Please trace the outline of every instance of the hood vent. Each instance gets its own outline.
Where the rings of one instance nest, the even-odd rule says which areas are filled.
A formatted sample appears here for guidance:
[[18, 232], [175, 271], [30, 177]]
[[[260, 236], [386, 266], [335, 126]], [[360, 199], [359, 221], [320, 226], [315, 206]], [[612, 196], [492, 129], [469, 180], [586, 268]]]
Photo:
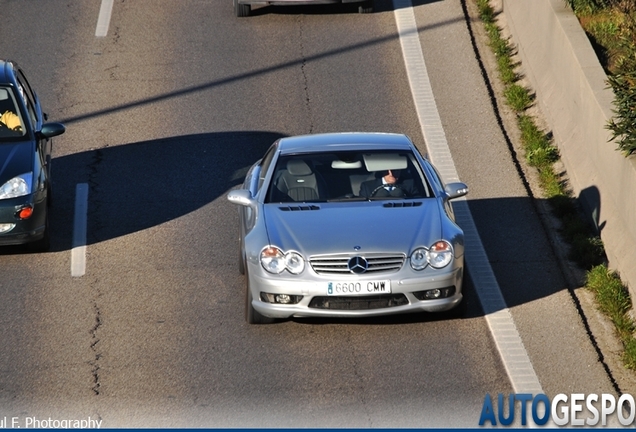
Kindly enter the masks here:
[[388, 202], [383, 205], [383, 207], [388, 208], [397, 208], [414, 207], [418, 207], [422, 205], [422, 201], [402, 201], [398, 202]]
[[285, 206], [279, 207], [280, 210], [285, 211], [299, 211], [316, 210], [320, 210], [320, 207], [316, 205], [293, 205], [288, 206]]

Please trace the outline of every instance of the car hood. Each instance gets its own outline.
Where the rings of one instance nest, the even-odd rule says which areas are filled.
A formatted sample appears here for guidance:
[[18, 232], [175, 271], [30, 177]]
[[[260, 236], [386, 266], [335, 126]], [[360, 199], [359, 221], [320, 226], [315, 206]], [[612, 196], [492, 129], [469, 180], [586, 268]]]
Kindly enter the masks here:
[[33, 144], [32, 142], [22, 142], [18, 143], [0, 143], [0, 185], [18, 175], [33, 171], [33, 159], [34, 155]]
[[[285, 250], [296, 250], [305, 256], [354, 252], [354, 247], [359, 248], [360, 252], [409, 253], [416, 247], [421, 246], [427, 247], [443, 236], [440, 210], [436, 198], [416, 202], [416, 206], [406, 207], [387, 207], [383, 201], [348, 203], [332, 203], [296, 206], [269, 204], [264, 206], [264, 218], [270, 243]], [[392, 201], [397, 205], [408, 201]]]

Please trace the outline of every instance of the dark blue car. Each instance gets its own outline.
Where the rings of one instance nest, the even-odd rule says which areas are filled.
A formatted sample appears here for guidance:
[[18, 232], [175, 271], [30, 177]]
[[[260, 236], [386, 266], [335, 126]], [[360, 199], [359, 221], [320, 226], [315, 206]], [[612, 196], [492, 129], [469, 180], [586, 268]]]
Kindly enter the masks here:
[[0, 246], [26, 244], [34, 251], [45, 251], [49, 249], [49, 218], [48, 214], [51, 196], [51, 183], [50, 179], [52, 138], [65, 132], [65, 127], [59, 123], [45, 123], [47, 115], [42, 112], [39, 100], [22, 71], [15, 62], [0, 60]]

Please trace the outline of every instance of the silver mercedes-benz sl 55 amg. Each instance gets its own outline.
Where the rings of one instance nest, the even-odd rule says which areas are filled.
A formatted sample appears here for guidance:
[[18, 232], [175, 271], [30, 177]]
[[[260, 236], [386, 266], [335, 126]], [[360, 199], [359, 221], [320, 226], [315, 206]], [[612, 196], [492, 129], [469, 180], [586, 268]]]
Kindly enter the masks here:
[[249, 169], [242, 187], [228, 192], [228, 201], [239, 205], [239, 270], [246, 275], [246, 320], [251, 324], [266, 323], [292, 317], [365, 317], [414, 312], [442, 312], [455, 308], [463, 302], [464, 244], [463, 230], [455, 223], [450, 200], [463, 196], [469, 191], [465, 183], [457, 182], [445, 184], [429, 160], [423, 157], [408, 137], [401, 134], [355, 132], [320, 134], [281, 138]]

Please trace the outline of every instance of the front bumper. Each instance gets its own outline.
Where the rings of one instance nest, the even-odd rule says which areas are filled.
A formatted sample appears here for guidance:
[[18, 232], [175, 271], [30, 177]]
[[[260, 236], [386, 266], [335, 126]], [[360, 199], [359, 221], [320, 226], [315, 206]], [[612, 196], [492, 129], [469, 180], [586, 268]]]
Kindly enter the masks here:
[[[0, 200], [0, 224], [5, 224], [10, 223], [15, 225], [11, 230], [0, 234], [0, 246], [19, 245], [36, 241], [41, 239], [44, 235], [46, 224], [46, 213], [47, 211], [46, 200], [41, 200], [35, 203], [33, 195], [4, 200]], [[32, 215], [29, 219], [20, 220], [16, 215], [22, 208], [29, 205], [33, 206], [34, 210]]]
[[[328, 296], [326, 289], [330, 277], [313, 275], [311, 280], [294, 277], [283, 277], [266, 273], [258, 264], [250, 263], [248, 271], [249, 283], [253, 300], [252, 305], [256, 311], [264, 316], [273, 318], [308, 317], [370, 317], [419, 312], [442, 312], [454, 309], [462, 300], [463, 262], [456, 262], [454, 267], [446, 270], [431, 270], [420, 273], [409, 269], [403, 269], [395, 273], [385, 275], [380, 278], [391, 280], [391, 294], [376, 296], [362, 296], [348, 297]], [[273, 294], [282, 294], [303, 296], [297, 304], [280, 304], [261, 301], [261, 292]], [[445, 298], [421, 300], [423, 291], [453, 287], [453, 294]], [[329, 299], [345, 301], [345, 310], [336, 305], [335, 309], [316, 307], [315, 297], [322, 299], [317, 303], [329, 303]], [[356, 300], [353, 308], [346, 310], [346, 299]], [[359, 305], [361, 299], [369, 299], [368, 304], [375, 304], [371, 308]], [[355, 279], [364, 283], [375, 280], [368, 277]]]
[[368, 0], [238, 0], [238, 4], [255, 4], [280, 5], [288, 5], [292, 6], [297, 5], [322, 4], [347, 3], [357, 3], [366, 1]]

